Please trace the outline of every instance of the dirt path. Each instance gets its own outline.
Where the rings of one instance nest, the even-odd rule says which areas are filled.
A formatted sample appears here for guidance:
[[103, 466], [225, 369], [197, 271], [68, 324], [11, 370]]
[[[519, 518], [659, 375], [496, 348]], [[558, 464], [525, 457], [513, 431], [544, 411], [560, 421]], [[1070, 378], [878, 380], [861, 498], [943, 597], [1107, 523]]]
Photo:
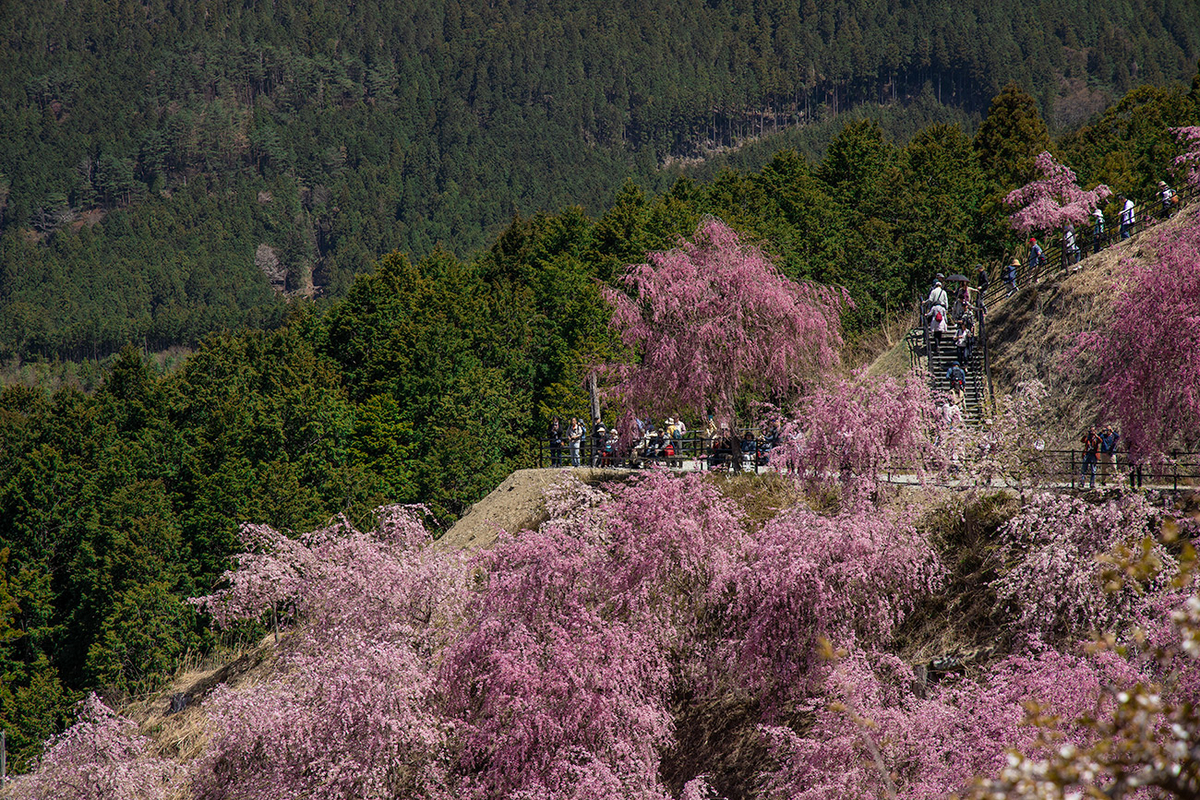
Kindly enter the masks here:
[[628, 474], [624, 471], [584, 468], [572, 469], [520, 469], [509, 475], [497, 488], [470, 508], [433, 546], [441, 548], [454, 549], [488, 547], [494, 544], [498, 530], [515, 531], [537, 527], [546, 517], [543, 497], [547, 488], [572, 476], [589, 483]]

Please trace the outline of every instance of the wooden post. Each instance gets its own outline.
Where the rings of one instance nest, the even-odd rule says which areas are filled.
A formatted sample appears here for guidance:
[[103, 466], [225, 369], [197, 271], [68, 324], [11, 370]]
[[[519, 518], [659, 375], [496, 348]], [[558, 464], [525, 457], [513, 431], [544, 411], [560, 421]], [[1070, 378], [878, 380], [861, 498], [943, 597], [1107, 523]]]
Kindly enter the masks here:
[[0, 788], [7, 780], [7, 764], [6, 741], [6, 731], [0, 728]]
[[589, 431], [590, 429], [590, 424], [594, 422], [596, 418], [600, 417], [600, 403], [598, 393], [596, 374], [594, 370], [588, 374], [588, 386], [591, 415], [589, 422]]

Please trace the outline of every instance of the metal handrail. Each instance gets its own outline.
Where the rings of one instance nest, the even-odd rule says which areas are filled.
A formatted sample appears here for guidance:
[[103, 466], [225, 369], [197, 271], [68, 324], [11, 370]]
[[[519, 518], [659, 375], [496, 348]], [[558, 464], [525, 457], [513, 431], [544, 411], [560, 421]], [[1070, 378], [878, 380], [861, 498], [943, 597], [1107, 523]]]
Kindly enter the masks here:
[[[536, 466], [542, 468], [552, 467], [573, 468], [598, 467], [602, 468], [633, 469], [654, 465], [684, 469], [690, 464], [692, 470], [723, 469], [758, 472], [767, 462], [767, 454], [772, 448], [766, 444], [755, 428], [739, 428], [731, 431], [731, 449], [716, 450], [713, 443], [721, 437], [708, 438], [698, 431], [690, 431], [681, 438], [664, 438], [664, 444], [669, 441], [674, 452], [669, 455], [639, 453], [627, 445], [625, 451], [608, 454], [589, 432], [580, 443], [578, 465], [573, 463], [571, 451], [566, 440], [555, 449], [548, 438], [538, 440]], [[753, 451], [742, 451], [742, 443], [747, 432], [751, 433], [755, 446]]]
[[[1085, 452], [1078, 449], [1031, 449], [1022, 453], [1022, 471], [1026, 477], [1007, 481], [1077, 490], [1091, 488], [1093, 479], [1103, 489], [1107, 484], [1106, 479], [1111, 472], [1111, 486], [1129, 482], [1133, 489], [1156, 488], [1176, 492], [1200, 485], [1200, 451], [1177, 451], [1158, 459], [1134, 459], [1126, 448], [1113, 453], [1109, 461], [1102, 452], [1095, 463], [1095, 475], [1084, 469]], [[595, 465], [602, 468], [633, 469], [656, 465], [676, 470], [721, 470], [753, 472], [776, 469], [769, 465], [769, 450], [758, 447], [745, 458], [728, 458], [724, 464], [713, 465], [711, 442], [701, 434], [691, 432], [681, 440], [672, 440], [676, 448], [675, 455], [667, 457], [636, 457], [626, 453], [607, 461], [598, 460]], [[912, 483], [915, 476], [929, 473], [929, 465], [891, 461], [879, 466], [880, 479], [896, 483]], [[549, 439], [538, 440], [537, 468], [555, 468]], [[598, 452], [593, 441], [581, 443], [579, 468], [591, 467]], [[561, 450], [559, 468], [572, 469], [569, 452], [565, 444]], [[953, 482], [960, 484], [972, 484], [971, 476], [961, 474]], [[740, 429], [735, 440], [739, 444], [747, 429]], [[726, 456], [738, 455], [735, 449]], [[1003, 486], [1006, 480], [997, 476]]]
[[[1036, 285], [1052, 274], [1064, 274], [1067, 270], [1062, 247], [1056, 244], [1044, 248], [1045, 262], [1037, 267], [1032, 268], [1027, 263], [1018, 270], [1017, 285], [1022, 288]], [[1134, 205], [1135, 222], [1130, 237], [1165, 219], [1161, 210], [1161, 202], [1157, 197], [1152, 200], [1143, 201]], [[993, 277], [989, 272], [989, 286], [982, 299], [987, 308], [1007, 295], [1007, 285], [1000, 278], [999, 274]], [[1116, 225], [1107, 225], [1099, 249], [1106, 249], [1124, 240], [1119, 237], [1119, 214]], [[1182, 205], [1195, 199], [1198, 189], [1186, 183], [1175, 191]], [[1094, 236], [1085, 240], [1077, 234], [1076, 245], [1080, 252], [1080, 259], [1086, 257], [1087, 244], [1091, 243], [1092, 255], [1097, 252]], [[1000, 265], [997, 271], [1001, 273], [1006, 265]]]

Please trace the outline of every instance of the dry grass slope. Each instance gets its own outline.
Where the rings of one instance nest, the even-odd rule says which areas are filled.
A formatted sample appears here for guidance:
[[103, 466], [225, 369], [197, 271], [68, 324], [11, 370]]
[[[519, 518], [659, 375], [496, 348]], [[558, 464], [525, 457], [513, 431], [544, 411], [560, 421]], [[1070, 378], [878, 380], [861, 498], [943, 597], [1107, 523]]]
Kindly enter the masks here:
[[[1105, 328], [1112, 316], [1114, 299], [1128, 286], [1129, 262], [1152, 263], [1157, 259], [1150, 232], [1142, 232], [1133, 238], [1083, 259], [1072, 274], [1053, 277], [1035, 286], [1025, 287], [1014, 297], [996, 304], [990, 313], [989, 344], [996, 395], [1011, 393], [1020, 381], [1040, 380], [1048, 387], [1047, 418], [1057, 421], [1053, 430], [1045, 431], [1049, 447], [1072, 447], [1087, 425], [1117, 421], [1107, 417], [1097, 392], [1100, 377], [1087, 353], [1073, 363], [1065, 358], [1083, 332]], [[1168, 228], [1180, 225], [1186, 215], [1197, 213], [1197, 206], [1192, 204], [1161, 225]]]

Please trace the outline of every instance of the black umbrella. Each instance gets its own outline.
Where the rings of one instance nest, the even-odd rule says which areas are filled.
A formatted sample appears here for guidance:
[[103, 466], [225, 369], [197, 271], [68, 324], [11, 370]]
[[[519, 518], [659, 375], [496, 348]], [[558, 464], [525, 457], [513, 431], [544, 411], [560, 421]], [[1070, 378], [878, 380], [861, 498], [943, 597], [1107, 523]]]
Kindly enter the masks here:
[[953, 274], [947, 278], [947, 281], [952, 282], [968, 282], [969, 280], [967, 277], [961, 274]]

